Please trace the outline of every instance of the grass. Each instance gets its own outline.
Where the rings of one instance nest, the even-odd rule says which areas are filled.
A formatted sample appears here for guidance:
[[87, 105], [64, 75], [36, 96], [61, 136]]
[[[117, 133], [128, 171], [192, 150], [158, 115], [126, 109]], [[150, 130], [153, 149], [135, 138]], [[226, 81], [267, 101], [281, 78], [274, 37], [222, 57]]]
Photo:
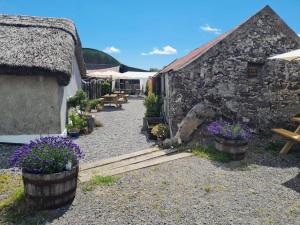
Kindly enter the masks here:
[[191, 149], [193, 154], [194, 155], [203, 158], [207, 159], [224, 163], [227, 163], [233, 160], [233, 158], [229, 153], [221, 152], [217, 150], [212, 146], [209, 146], [206, 148], [198, 146]]
[[212, 186], [211, 184], [205, 184], [204, 186], [203, 184], [203, 189], [206, 193], [210, 193], [211, 192], [213, 187]]
[[24, 197], [22, 181], [21, 180], [21, 176], [14, 176], [8, 173], [4, 173], [0, 174], [0, 210], [1, 212], [4, 208], [9, 206], [15, 202], [20, 200]]
[[91, 180], [85, 183], [84, 183], [82, 188], [84, 192], [86, 192], [94, 190], [97, 187], [95, 186], [111, 185], [115, 183], [119, 180], [119, 178], [111, 176], [94, 176]]

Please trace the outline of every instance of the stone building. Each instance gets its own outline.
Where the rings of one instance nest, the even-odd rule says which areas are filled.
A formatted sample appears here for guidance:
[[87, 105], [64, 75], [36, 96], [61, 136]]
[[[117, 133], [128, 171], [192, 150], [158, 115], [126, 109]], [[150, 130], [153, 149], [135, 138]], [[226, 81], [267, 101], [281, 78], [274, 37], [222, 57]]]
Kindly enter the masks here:
[[[197, 128], [206, 115], [213, 117], [221, 117], [246, 122], [256, 132], [268, 132], [271, 127], [282, 125], [289, 121], [290, 117], [300, 113], [300, 66], [296, 63], [267, 59], [271, 56], [300, 48], [300, 37], [267, 5], [260, 11], [250, 18], [230, 31], [221, 35], [208, 43], [169, 64], [156, 75], [154, 79], [156, 93], [162, 96], [163, 103], [162, 110], [166, 121], [170, 126], [171, 136], [175, 136], [176, 132], [181, 129], [188, 129], [189, 135]], [[193, 121], [185, 127], [188, 120]]]
[[0, 15], [0, 104], [0, 142], [20, 143], [24, 143], [41, 135], [66, 135], [66, 115], [67, 98], [74, 95], [77, 90], [81, 88], [81, 78], [86, 72], [81, 50], [81, 45], [80, 40], [73, 22], [65, 19], [23, 16]]

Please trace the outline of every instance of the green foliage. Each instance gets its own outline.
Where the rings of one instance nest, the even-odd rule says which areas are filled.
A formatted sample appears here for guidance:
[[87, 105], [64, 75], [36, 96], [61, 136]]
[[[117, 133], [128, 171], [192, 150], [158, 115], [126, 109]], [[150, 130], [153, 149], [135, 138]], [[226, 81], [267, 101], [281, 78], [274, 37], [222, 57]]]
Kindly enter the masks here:
[[117, 66], [120, 65], [120, 62], [119, 62], [114, 58], [108, 54], [104, 52], [96, 50], [97, 49], [83, 48], [83, 56], [85, 63], [90, 64], [108, 64], [113, 66]]
[[155, 136], [161, 138], [166, 138], [169, 134], [169, 130], [167, 126], [161, 123], [156, 125], [152, 128], [151, 133]]
[[69, 119], [70, 123], [66, 126], [69, 132], [70, 131], [80, 131], [82, 128], [87, 126], [87, 123], [86, 118], [76, 113], [72, 113], [69, 115]]
[[92, 109], [96, 109], [99, 103], [99, 100], [95, 99], [94, 100], [90, 100], [89, 103], [90, 108]]
[[102, 83], [101, 85], [102, 91], [103, 89], [104, 94], [107, 94], [111, 92], [111, 84], [107, 81], [106, 81]]
[[68, 101], [68, 106], [71, 107], [76, 108], [78, 106], [81, 111], [85, 111], [85, 110], [88, 105], [89, 101], [86, 93], [82, 90], [78, 90], [74, 96], [69, 98]]
[[82, 186], [84, 192], [86, 192], [94, 190], [96, 186], [106, 185], [110, 185], [115, 183], [117, 182], [119, 178], [111, 176], [94, 176], [91, 180], [85, 183], [84, 182], [83, 188]]
[[207, 148], [203, 148], [203, 147], [198, 146], [192, 148], [192, 153], [196, 156], [207, 159], [224, 163], [227, 163], [233, 160], [233, 158], [231, 154], [225, 152], [221, 152], [217, 150], [212, 146], [208, 146]]
[[148, 82], [147, 80], [146, 85], [144, 93], [145, 96], [148, 96], [149, 90], [149, 80]]
[[144, 105], [146, 108], [145, 116], [148, 117], [159, 117], [160, 115], [160, 106], [159, 97], [152, 93], [150, 93], [146, 98], [145, 96]]

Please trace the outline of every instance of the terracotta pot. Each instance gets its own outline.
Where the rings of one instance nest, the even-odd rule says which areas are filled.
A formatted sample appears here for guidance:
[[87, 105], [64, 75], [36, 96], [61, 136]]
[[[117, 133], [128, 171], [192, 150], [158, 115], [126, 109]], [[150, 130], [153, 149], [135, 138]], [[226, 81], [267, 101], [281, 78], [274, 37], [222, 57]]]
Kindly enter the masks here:
[[248, 149], [248, 141], [242, 140], [233, 140], [220, 137], [215, 137], [214, 144], [216, 149], [222, 152], [226, 152], [232, 155], [233, 156], [233, 160], [240, 160], [244, 159], [246, 153]]

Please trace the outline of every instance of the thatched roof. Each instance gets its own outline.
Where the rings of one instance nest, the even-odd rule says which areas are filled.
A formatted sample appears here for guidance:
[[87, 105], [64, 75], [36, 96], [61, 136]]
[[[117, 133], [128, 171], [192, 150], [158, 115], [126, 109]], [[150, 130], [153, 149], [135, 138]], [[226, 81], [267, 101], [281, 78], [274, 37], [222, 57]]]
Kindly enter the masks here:
[[81, 48], [81, 43], [74, 24], [72, 21], [65, 19], [24, 16], [0, 15], [0, 74], [35, 75], [56, 76], [60, 82], [60, 83], [65, 85], [69, 82], [72, 71], [72, 61], [74, 58], [74, 51], [76, 56], [80, 71], [83, 77], [86, 73], [85, 66], [82, 55]]

